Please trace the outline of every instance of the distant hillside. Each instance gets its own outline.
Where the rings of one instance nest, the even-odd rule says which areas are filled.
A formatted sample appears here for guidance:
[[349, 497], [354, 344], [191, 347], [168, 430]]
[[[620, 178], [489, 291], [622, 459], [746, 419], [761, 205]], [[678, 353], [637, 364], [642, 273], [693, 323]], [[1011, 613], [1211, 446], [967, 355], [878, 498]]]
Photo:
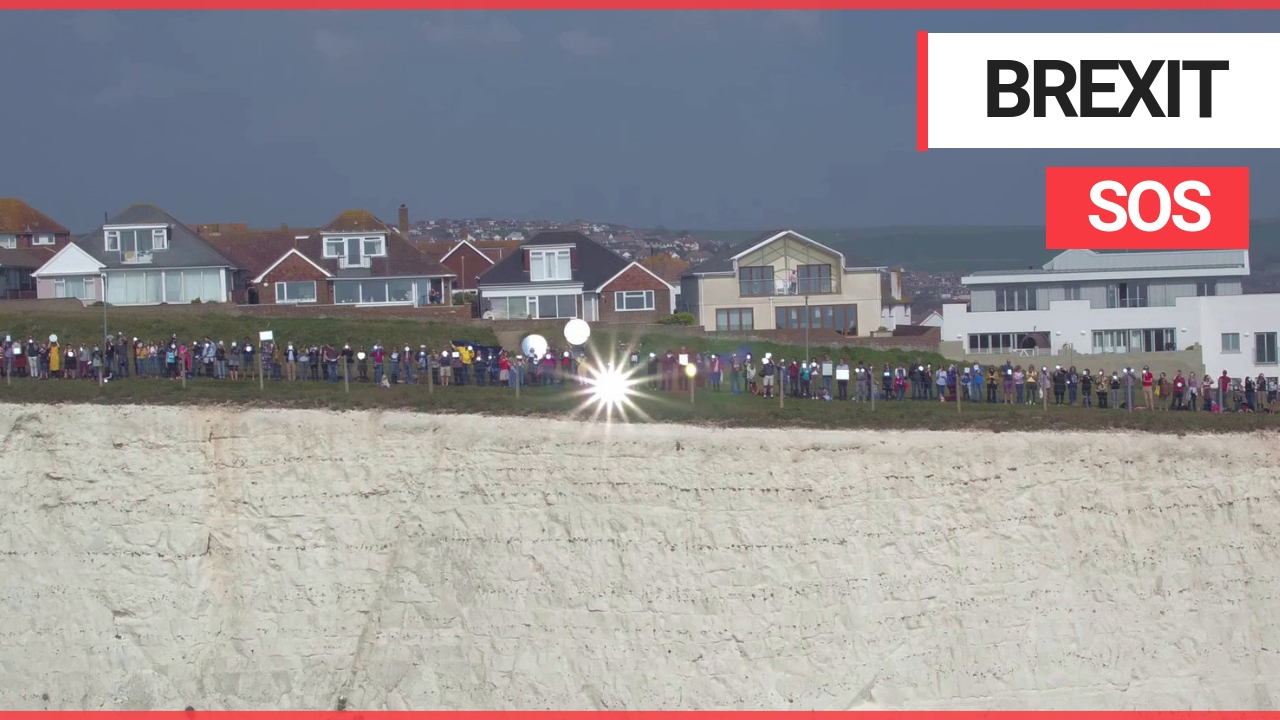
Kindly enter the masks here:
[[[1007, 226], [937, 226], [851, 229], [801, 229], [797, 231], [844, 253], [853, 264], [900, 266], [922, 272], [968, 272], [1041, 266], [1057, 253], [1045, 249], [1044, 226], [1011, 227]], [[1251, 262], [1254, 276], [1251, 289], [1280, 289], [1280, 219], [1254, 220], [1251, 224]], [[695, 238], [734, 243], [749, 239], [757, 233], [742, 231], [705, 231], [691, 233]]]

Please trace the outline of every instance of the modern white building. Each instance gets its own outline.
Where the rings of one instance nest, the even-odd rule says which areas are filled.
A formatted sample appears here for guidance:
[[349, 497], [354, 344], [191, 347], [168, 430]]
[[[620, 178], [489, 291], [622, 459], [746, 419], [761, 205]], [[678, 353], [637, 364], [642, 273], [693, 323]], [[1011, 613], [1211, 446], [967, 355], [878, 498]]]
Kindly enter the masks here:
[[1216, 376], [1225, 370], [1233, 377], [1277, 374], [1277, 334], [1280, 330], [1280, 295], [1242, 294], [1242, 281], [1249, 273], [1248, 251], [1192, 251], [1105, 253], [1076, 250], [1061, 253], [1042, 268], [975, 273], [961, 280], [971, 291], [970, 303], [943, 305], [943, 351], [960, 351], [969, 356], [996, 355], [1000, 356], [1158, 354], [1197, 350], [1205, 371]]

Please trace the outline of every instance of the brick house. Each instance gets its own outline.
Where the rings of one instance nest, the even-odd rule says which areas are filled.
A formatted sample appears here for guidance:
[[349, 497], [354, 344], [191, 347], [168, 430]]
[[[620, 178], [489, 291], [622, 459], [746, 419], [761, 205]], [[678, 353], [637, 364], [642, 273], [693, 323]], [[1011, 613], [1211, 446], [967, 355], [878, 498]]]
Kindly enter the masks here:
[[204, 234], [206, 240], [226, 256], [237, 263], [242, 271], [235, 293], [236, 302], [242, 304], [309, 303], [331, 304], [331, 295], [328, 282], [332, 275], [301, 252], [298, 247], [314, 235], [315, 230], [282, 228], [278, 230], [231, 230], [211, 229]]
[[324, 227], [314, 230], [274, 230], [211, 234], [206, 239], [236, 261], [243, 269], [243, 302], [250, 304], [331, 304], [370, 307], [393, 306], [421, 306], [436, 304], [451, 296], [454, 273], [419, 250], [399, 228], [383, 222], [365, 210], [347, 210]]
[[674, 312], [676, 291], [675, 287], [638, 262], [632, 262], [613, 277], [600, 285], [595, 291], [598, 301], [598, 320], [602, 322], [623, 324], [630, 323], [654, 323], [659, 319], [670, 315]]
[[423, 248], [424, 254], [449, 269], [457, 278], [453, 287], [453, 293], [475, 291], [478, 278], [495, 264], [495, 260], [478, 248], [468, 240], [464, 239], [442, 252], [438, 244], [434, 247]]
[[650, 323], [672, 310], [674, 288], [638, 263], [631, 262], [579, 231], [545, 231], [536, 234], [480, 276], [478, 286], [481, 309], [485, 316], [497, 320], [582, 318], [587, 320], [626, 323]]
[[60, 250], [70, 243], [70, 233], [68, 229], [19, 199], [15, 198], [0, 198], [0, 299], [37, 298], [37, 281], [32, 274], [50, 260]]

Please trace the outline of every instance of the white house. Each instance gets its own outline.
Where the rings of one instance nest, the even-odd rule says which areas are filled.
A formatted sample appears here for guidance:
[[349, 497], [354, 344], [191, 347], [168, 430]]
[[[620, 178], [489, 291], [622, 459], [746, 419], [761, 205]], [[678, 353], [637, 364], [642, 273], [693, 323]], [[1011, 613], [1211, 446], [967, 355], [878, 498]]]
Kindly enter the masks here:
[[970, 303], [943, 305], [943, 352], [959, 350], [967, 355], [1096, 355], [1142, 353], [1171, 353], [1198, 347], [1206, 370], [1215, 375], [1225, 369], [1234, 377], [1277, 374], [1276, 338], [1280, 328], [1280, 295], [1242, 295], [1242, 279], [1249, 274], [1248, 251], [1188, 251], [1113, 253], [1073, 250], [1062, 253], [1038, 270], [978, 272], [961, 280], [971, 291]]
[[101, 288], [101, 276], [105, 265], [73, 243], [65, 246], [46, 263], [31, 275], [36, 279], [38, 298], [76, 298], [88, 303], [102, 299]]

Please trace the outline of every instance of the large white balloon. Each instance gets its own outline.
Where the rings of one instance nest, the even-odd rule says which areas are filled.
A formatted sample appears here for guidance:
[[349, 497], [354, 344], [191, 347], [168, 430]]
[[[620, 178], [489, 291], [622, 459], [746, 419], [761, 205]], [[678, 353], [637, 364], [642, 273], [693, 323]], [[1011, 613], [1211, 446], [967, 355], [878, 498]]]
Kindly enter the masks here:
[[540, 335], [534, 334], [526, 337], [522, 343], [522, 351], [526, 357], [531, 357], [542, 358], [547, 353], [548, 347], [548, 343], [546, 339]]
[[575, 346], [580, 346], [585, 344], [590, 336], [590, 325], [584, 320], [575, 318], [569, 321], [564, 328], [564, 333], [566, 341]]

